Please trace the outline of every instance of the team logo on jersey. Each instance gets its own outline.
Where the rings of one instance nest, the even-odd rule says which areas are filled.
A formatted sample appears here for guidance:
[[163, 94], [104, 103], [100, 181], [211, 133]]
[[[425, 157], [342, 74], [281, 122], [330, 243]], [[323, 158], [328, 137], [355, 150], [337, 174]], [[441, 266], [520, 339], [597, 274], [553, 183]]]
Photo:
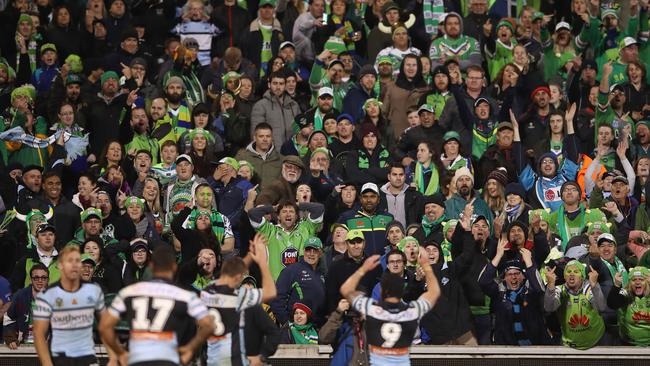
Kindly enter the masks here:
[[555, 198], [555, 192], [553, 190], [549, 189], [545, 191], [545, 199], [548, 201], [553, 201]]
[[90, 296], [88, 296], [87, 299], [87, 303], [90, 304], [94, 303], [94, 299]]
[[58, 307], [62, 307], [63, 305], [63, 299], [61, 298], [56, 298], [55, 301], [55, 306]]
[[289, 247], [283, 251], [281, 255], [281, 260], [284, 267], [288, 266], [292, 264], [297, 263], [298, 259], [298, 251], [297, 249], [293, 247]]
[[589, 318], [585, 315], [581, 315], [575, 314], [570, 318], [569, 322], [569, 326], [572, 328], [576, 328], [578, 326], [589, 327], [590, 322]]
[[78, 303], [76, 298], [73, 298], [71, 302], [73, 305], [77, 305], [77, 303]]

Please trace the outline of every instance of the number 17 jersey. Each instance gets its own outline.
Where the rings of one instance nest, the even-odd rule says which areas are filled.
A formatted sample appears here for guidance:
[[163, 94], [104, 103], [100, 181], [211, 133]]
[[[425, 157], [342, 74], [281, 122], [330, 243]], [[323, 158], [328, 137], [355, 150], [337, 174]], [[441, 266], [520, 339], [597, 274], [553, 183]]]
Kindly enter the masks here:
[[131, 327], [129, 345], [129, 364], [154, 361], [168, 361], [179, 365], [178, 343], [177, 330], [184, 329], [186, 322], [201, 319], [208, 315], [208, 309], [194, 292], [185, 290], [165, 280], [159, 279], [148, 281], [142, 281], [123, 288], [117, 295], [108, 310], [114, 315], [125, 318]]
[[244, 310], [262, 303], [262, 290], [243, 288], [236, 290], [226, 286], [213, 284], [201, 290], [201, 300], [208, 306], [210, 315], [215, 318], [215, 332], [208, 340], [207, 366], [239, 366], [247, 364], [244, 337]]

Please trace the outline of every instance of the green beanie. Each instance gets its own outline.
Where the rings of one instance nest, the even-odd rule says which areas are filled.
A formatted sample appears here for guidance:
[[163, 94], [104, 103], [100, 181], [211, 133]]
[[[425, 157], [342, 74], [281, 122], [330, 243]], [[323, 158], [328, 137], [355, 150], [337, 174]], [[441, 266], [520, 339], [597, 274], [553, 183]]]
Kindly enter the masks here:
[[100, 79], [101, 83], [101, 86], [104, 86], [103, 85], [107, 80], [113, 78], [111, 79], [119, 80], [119, 77], [116, 72], [112, 71], [107, 71], [103, 73]]
[[11, 99], [12, 103], [14, 101], [16, 97], [22, 96], [27, 97], [30, 101], [31, 103], [35, 98], [36, 94], [35, 89], [32, 85], [28, 84], [27, 84], [14, 89], [11, 93]]
[[[570, 260], [565, 266], [565, 273], [566, 273], [566, 270], [570, 267], [575, 267], [579, 269], [580, 274], [583, 279], [586, 277], [586, 265], [582, 263], [577, 260]], [[566, 277], [566, 275], [565, 274], [565, 279]]]
[[19, 24], [22, 22], [26, 22], [30, 24], [28, 25], [33, 25], [33, 21], [30, 15], [23, 13], [19, 16], [18, 23]]
[[410, 242], [415, 242], [417, 247], [419, 248], [419, 243], [417, 239], [412, 236], [407, 236], [400, 240], [400, 241], [397, 246], [399, 250], [404, 251], [406, 244]]
[[343, 40], [339, 37], [335, 36], [331, 36], [326, 42], [324, 46], [325, 49], [331, 51], [332, 53], [337, 55], [345, 51], [347, 51], [347, 48]]

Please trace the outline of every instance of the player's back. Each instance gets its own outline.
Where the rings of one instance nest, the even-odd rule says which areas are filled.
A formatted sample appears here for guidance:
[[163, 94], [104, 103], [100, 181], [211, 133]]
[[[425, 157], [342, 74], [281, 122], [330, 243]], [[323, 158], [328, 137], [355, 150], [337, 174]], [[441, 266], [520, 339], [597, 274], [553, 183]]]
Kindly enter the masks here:
[[131, 328], [129, 346], [129, 364], [150, 361], [166, 361], [179, 364], [178, 345], [178, 331], [185, 328], [186, 322], [202, 318], [207, 315], [207, 309], [195, 293], [183, 289], [165, 280], [158, 279], [147, 281], [142, 281], [126, 287], [119, 292], [111, 306], [111, 311], [118, 313], [127, 320]]
[[213, 336], [208, 339], [208, 365], [231, 365], [235, 366], [244, 364], [245, 352], [242, 352], [244, 342], [243, 338], [244, 316], [243, 310], [261, 303], [262, 293], [261, 289], [253, 289], [241, 288], [237, 290], [232, 289], [227, 286], [213, 284], [205, 287], [201, 293], [201, 300], [208, 306], [210, 315], [214, 316], [216, 328]]

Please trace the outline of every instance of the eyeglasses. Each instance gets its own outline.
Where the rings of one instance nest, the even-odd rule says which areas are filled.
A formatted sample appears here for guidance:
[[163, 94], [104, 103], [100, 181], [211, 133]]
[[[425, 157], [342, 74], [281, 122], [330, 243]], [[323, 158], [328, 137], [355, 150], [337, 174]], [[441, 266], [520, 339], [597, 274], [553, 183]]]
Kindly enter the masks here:
[[46, 281], [50, 278], [47, 276], [33, 276], [31, 277], [32, 281]]

